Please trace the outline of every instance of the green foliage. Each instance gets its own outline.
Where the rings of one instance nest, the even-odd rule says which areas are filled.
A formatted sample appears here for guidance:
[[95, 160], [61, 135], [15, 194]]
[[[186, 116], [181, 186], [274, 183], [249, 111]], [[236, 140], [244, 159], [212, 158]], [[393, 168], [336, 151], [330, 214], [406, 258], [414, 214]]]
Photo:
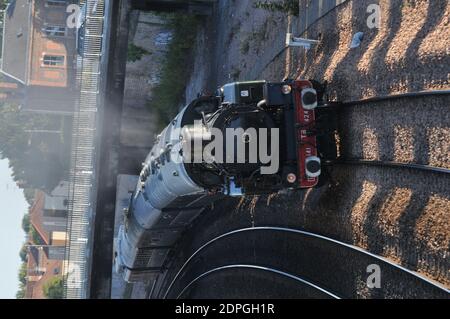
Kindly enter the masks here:
[[45, 243], [44, 241], [37, 231], [34, 226], [31, 225], [30, 230], [30, 237], [33, 244], [38, 245], [44, 245]]
[[273, 12], [282, 12], [298, 16], [300, 8], [299, 7], [299, 1], [297, 0], [263, 0], [261, 1], [257, 1], [254, 3], [254, 7], [257, 8], [264, 9]]
[[144, 55], [151, 54], [151, 53], [143, 48], [132, 43], [129, 43], [128, 48], [127, 57], [127, 61], [132, 62], [134, 62], [140, 60]]
[[36, 190], [32, 188], [26, 188], [22, 191], [24, 192], [24, 196], [27, 201], [27, 202], [30, 206], [33, 205], [34, 201], [35, 192]]
[[50, 299], [62, 299], [63, 297], [63, 280], [61, 276], [57, 276], [48, 280], [43, 286], [43, 291], [45, 296]]
[[30, 218], [29, 214], [25, 214], [22, 219], [22, 228], [27, 235], [30, 231], [30, 226], [31, 226], [30, 222]]
[[149, 106], [155, 111], [159, 118], [159, 129], [168, 124], [177, 112], [183, 96], [187, 80], [190, 69], [190, 63], [188, 63], [196, 36], [197, 29], [199, 21], [195, 16], [176, 14], [166, 16], [169, 27], [172, 31], [173, 35], [172, 40], [169, 45], [167, 54], [163, 63], [160, 82], [154, 89], [154, 95]]
[[22, 263], [20, 269], [19, 268], [18, 278], [20, 283], [24, 285], [26, 285], [27, 279], [27, 265], [26, 263]]
[[24, 299], [25, 297], [26, 286], [24, 284], [20, 283], [19, 286], [19, 288], [16, 294], [16, 299]]
[[0, 0], [0, 10], [4, 10], [6, 7], [9, 1], [10, 0]]
[[45, 115], [38, 115], [21, 112], [17, 105], [0, 104], [0, 158], [8, 158], [13, 172], [13, 179], [17, 182], [21, 182], [30, 188], [38, 188], [46, 190], [51, 190], [65, 177], [69, 162], [64, 156], [70, 143], [68, 135], [61, 142], [61, 138], [53, 134], [31, 133], [35, 130], [53, 130], [58, 129], [61, 123], [53, 117]]
[[19, 253], [21, 260], [24, 263], [26, 263], [28, 259], [28, 254], [27, 256], [28, 251], [27, 246], [23, 245]]
[[19, 288], [16, 294], [16, 298], [19, 299], [21, 299], [25, 297], [25, 294], [27, 279], [28, 272], [27, 265], [26, 261], [22, 260], [23, 262], [20, 267], [18, 275], [19, 283]]

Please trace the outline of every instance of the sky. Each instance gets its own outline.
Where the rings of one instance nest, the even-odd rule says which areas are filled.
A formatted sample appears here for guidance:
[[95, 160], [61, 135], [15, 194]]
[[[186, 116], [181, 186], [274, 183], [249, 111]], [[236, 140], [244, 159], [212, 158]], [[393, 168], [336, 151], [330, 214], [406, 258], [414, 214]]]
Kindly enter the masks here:
[[0, 160], [0, 201], [1, 205], [0, 214], [0, 251], [1, 255], [0, 262], [0, 298], [14, 298], [18, 289], [18, 271], [20, 267], [21, 261], [19, 256], [19, 252], [25, 239], [25, 235], [21, 227], [22, 218], [27, 211], [28, 205], [24, 197], [22, 190], [17, 187], [11, 176], [12, 172], [8, 166], [8, 159]]

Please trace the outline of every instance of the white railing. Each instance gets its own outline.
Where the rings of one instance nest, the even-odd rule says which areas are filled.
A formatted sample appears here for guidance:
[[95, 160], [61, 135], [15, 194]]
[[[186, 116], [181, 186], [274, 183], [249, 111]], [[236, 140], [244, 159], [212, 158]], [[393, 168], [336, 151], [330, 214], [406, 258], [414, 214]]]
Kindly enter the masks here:
[[87, 10], [85, 28], [85, 37], [82, 56], [78, 56], [77, 82], [80, 89], [80, 93], [76, 103], [73, 125], [71, 160], [71, 165], [69, 181], [69, 198], [67, 236], [64, 266], [64, 297], [70, 299], [81, 299], [88, 298], [90, 265], [91, 261], [93, 230], [90, 225], [95, 214], [96, 191], [96, 150], [98, 121], [100, 78], [100, 64], [102, 56], [102, 43], [104, 24], [105, 0], [80, 0], [80, 6], [87, 5]]

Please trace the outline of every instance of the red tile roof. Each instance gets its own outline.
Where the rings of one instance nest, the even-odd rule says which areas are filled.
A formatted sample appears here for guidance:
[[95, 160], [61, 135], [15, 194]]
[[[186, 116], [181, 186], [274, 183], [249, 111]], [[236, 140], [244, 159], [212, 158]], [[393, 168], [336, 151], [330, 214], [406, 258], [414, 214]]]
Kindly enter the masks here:
[[[43, 291], [43, 288], [47, 281], [57, 275], [61, 275], [62, 271], [62, 261], [58, 260], [48, 260], [45, 253], [42, 254], [42, 258], [40, 263], [36, 263], [36, 262], [29, 252], [28, 257], [28, 263], [27, 265], [29, 273], [28, 280], [26, 285], [25, 298], [28, 299], [44, 299], [46, 298]], [[45, 272], [41, 275], [34, 275], [32, 271], [38, 266], [41, 268], [45, 268]], [[58, 269], [58, 274], [55, 274], [55, 269]]]
[[43, 219], [45, 199], [45, 193], [41, 191], [37, 191], [35, 195], [35, 199], [33, 205], [30, 209], [30, 219], [31, 223], [41, 237], [44, 241], [46, 245], [50, 245], [50, 234], [44, 230], [43, 225]]

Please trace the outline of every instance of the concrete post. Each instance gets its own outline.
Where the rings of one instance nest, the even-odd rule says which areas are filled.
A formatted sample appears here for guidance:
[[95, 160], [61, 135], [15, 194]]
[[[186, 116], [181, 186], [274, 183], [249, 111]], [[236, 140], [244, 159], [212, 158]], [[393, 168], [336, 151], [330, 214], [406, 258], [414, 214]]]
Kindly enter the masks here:
[[309, 48], [310, 50], [311, 46], [318, 44], [320, 42], [317, 40], [308, 39], [295, 37], [290, 33], [287, 33], [286, 38], [286, 46], [289, 47], [302, 47], [308, 50]]

